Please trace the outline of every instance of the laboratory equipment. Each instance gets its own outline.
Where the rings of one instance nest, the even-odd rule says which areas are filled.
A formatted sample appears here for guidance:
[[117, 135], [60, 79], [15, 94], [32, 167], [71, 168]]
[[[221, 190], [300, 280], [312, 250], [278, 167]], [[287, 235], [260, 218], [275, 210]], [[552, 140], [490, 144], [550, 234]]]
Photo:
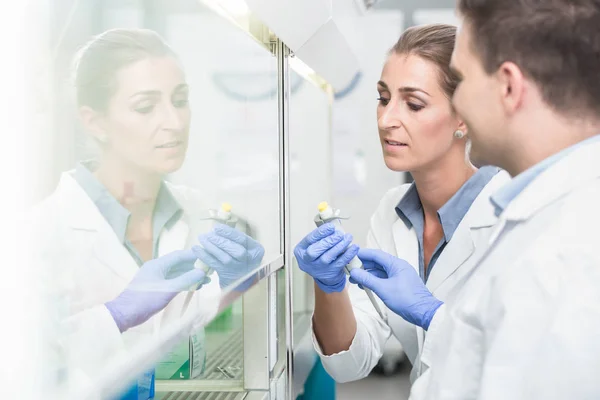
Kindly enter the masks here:
[[193, 246], [192, 249], [200, 260], [213, 270], [217, 271], [220, 287], [223, 289], [232, 285], [239, 279], [248, 274], [261, 264], [264, 253], [264, 247], [258, 242], [244, 233], [235, 228], [221, 224], [217, 224], [211, 232], [198, 236], [199, 245]]
[[[221, 223], [233, 228], [238, 223], [238, 218], [231, 212], [232, 206], [228, 203], [222, 203], [221, 207], [217, 210], [212, 209], [208, 210], [209, 216], [204, 220], [212, 220], [217, 223]], [[195, 268], [204, 271], [207, 278], [215, 271], [200, 260], [197, 259], [194, 265]], [[183, 315], [187, 309], [197, 287], [197, 285], [189, 291], [184, 302], [181, 315]]]
[[315, 283], [323, 292], [327, 293], [342, 292], [347, 285], [346, 266], [358, 253], [359, 247], [352, 244], [352, 235], [343, 233], [336, 230], [333, 224], [326, 224], [314, 230], [310, 233], [295, 247], [294, 252], [299, 268], [313, 278]]
[[361, 284], [367, 291], [367, 287], [376, 293], [388, 308], [412, 324], [427, 330], [436, 311], [444, 302], [436, 299], [425, 285], [413, 266], [404, 260], [378, 249], [361, 249], [358, 254], [363, 262], [363, 270], [358, 270], [351, 272], [351, 279], [354, 283]]
[[[218, 210], [209, 209], [209, 215], [210, 215], [207, 219], [215, 221], [217, 223], [221, 223], [233, 228], [237, 225], [238, 219], [231, 211], [233, 207], [228, 203], [223, 203]], [[201, 268], [209, 276], [215, 271], [200, 260], [197, 260], [195, 266], [197, 268]]]
[[[341, 223], [341, 219], [348, 219], [348, 217], [341, 217], [341, 210], [332, 208], [327, 202], [321, 202], [318, 206], [318, 212], [314, 219], [316, 226], [319, 227], [327, 223], [332, 223], [338, 231], [344, 232]], [[387, 316], [380, 308], [371, 290], [367, 288], [363, 288], [380, 317], [387, 322]], [[362, 262], [356, 255], [345, 267], [346, 274], [349, 275], [353, 269], [362, 268]]]

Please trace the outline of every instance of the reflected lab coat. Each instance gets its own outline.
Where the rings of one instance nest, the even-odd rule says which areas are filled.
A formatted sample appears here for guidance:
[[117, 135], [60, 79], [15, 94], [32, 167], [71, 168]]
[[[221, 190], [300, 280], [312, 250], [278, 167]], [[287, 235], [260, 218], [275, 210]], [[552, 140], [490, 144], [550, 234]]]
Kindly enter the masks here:
[[442, 326], [449, 335], [441, 339], [429, 333], [425, 341], [437, 342], [433, 350], [434, 366], [414, 384], [410, 399], [509, 399], [514, 400], [537, 399], [600, 399], [600, 259], [598, 227], [600, 223], [600, 144], [596, 142], [576, 149], [543, 172], [512, 201], [502, 213], [491, 237], [489, 247], [483, 255], [476, 270], [455, 302], [444, 306], [449, 309], [432, 320], [432, 325]]
[[[432, 361], [430, 357], [430, 342], [424, 342], [425, 334], [424, 330], [409, 323], [391, 311], [377, 298], [381, 308], [387, 313], [389, 326], [380, 318], [364, 292], [357, 285], [349, 284], [349, 292], [357, 322], [357, 332], [348, 351], [329, 356], [324, 356], [313, 333], [313, 342], [325, 368], [336, 381], [343, 382], [361, 379], [367, 376], [381, 358], [384, 346], [391, 333], [396, 336], [413, 366], [410, 379], [415, 379], [430, 367]], [[431, 271], [426, 285], [433, 295], [445, 302], [451, 302], [461, 288], [464, 277], [471, 273], [475, 265], [475, 261], [487, 245], [491, 230], [497, 219], [494, 213], [494, 208], [489, 199], [490, 195], [509, 181], [511, 177], [504, 171], [500, 171], [488, 183], [476, 198], [462, 220]], [[418, 271], [419, 261], [419, 247], [417, 235], [414, 227], [409, 229], [396, 213], [395, 208], [410, 186], [406, 184], [391, 190], [383, 197], [377, 210], [371, 219], [371, 225], [367, 240], [367, 247], [380, 249], [407, 261]]]
[[[59, 332], [54, 333], [54, 339], [61, 344], [51, 343], [60, 354], [56, 355], [56, 362], [62, 363], [69, 373], [76, 375], [76, 379], [90, 379], [89, 383], [78, 383], [82, 385], [92, 384], [93, 376], [103, 369], [111, 358], [126, 351], [127, 347], [136, 343], [141, 337], [155, 333], [160, 326], [180, 318], [186, 293], [179, 295], [162, 311], [143, 324], [121, 334], [107, 309], [103, 304], [119, 295], [138, 271], [139, 267], [90, 198], [69, 173], [64, 173], [54, 193], [33, 209], [32, 222], [36, 236], [37, 260], [46, 271], [46, 276], [49, 280], [47, 288], [54, 302], [49, 306], [62, 308]], [[196, 235], [211, 229], [211, 223], [194, 218], [194, 212], [204, 210], [192, 190], [168, 184], [170, 190], [184, 210], [183, 216], [171, 227], [161, 232], [158, 252], [159, 256], [173, 251], [191, 247], [196, 240]], [[220, 291], [217, 275], [213, 274], [212, 281], [196, 293], [187, 312], [217, 313], [209, 308], [210, 300], [218, 298]]]

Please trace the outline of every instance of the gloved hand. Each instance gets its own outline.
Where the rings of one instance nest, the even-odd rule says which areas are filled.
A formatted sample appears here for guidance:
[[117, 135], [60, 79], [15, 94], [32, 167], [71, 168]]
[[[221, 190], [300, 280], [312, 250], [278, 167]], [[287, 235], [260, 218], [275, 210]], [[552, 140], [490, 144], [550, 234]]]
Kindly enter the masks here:
[[351, 282], [370, 289], [377, 294], [386, 306], [409, 322], [427, 330], [436, 310], [444, 303], [435, 298], [427, 288], [413, 267], [405, 261], [380, 250], [368, 249], [361, 249], [357, 256], [362, 260], [364, 269], [356, 269], [351, 271]]
[[261, 244], [242, 232], [226, 225], [217, 223], [211, 232], [199, 236], [198, 239], [201, 245], [192, 247], [192, 249], [198, 258], [205, 264], [214, 270], [218, 273], [221, 289], [229, 286], [242, 277], [252, 271], [259, 266], [264, 255], [264, 248]]
[[172, 299], [180, 292], [189, 290], [189, 288], [204, 283], [205, 274], [202, 270], [193, 268], [197, 257], [191, 250], [179, 250], [149, 261], [143, 264], [135, 276], [122, 293], [115, 299], [104, 304], [111, 314], [120, 331], [124, 332], [133, 327], [143, 323], [167, 306]]
[[329, 223], [321, 226], [310, 233], [295, 247], [294, 252], [299, 266], [301, 270], [313, 277], [318, 287], [326, 293], [341, 292], [344, 288], [346, 284], [345, 267], [356, 255], [359, 249], [357, 245], [351, 245], [353, 239], [352, 235], [343, 233], [336, 230], [333, 224]]

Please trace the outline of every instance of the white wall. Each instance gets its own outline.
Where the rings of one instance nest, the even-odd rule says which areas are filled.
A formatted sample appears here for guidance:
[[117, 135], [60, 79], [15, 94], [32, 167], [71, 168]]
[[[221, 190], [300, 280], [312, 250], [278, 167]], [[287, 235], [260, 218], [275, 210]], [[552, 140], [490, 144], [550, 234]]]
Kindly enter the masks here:
[[383, 161], [378, 135], [376, 116], [377, 97], [376, 84], [380, 77], [381, 70], [388, 52], [398, 39], [402, 31], [403, 14], [396, 10], [372, 10], [361, 19], [356, 21], [351, 41], [361, 64], [362, 76], [358, 85], [349, 95], [334, 102], [333, 111], [333, 138], [332, 142], [333, 162], [333, 205], [352, 217], [344, 223], [346, 230], [354, 235], [355, 243], [365, 246], [370, 217], [375, 210], [383, 194], [390, 188], [403, 183], [403, 174], [388, 170]]
[[413, 17], [415, 24], [417, 25], [433, 23], [444, 23], [459, 26], [460, 20], [453, 8], [440, 8], [436, 9], [416, 10]]

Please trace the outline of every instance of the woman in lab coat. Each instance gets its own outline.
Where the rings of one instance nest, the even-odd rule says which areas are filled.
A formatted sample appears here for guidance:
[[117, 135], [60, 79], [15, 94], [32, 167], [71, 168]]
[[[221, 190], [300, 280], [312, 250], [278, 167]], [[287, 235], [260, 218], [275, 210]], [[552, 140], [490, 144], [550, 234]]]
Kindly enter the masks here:
[[[402, 185], [387, 192], [372, 217], [366, 247], [378, 249], [407, 261], [433, 294], [443, 302], [451, 302], [473, 269], [475, 262], [485, 248], [496, 218], [489, 196], [509, 180], [508, 174], [493, 167], [476, 168], [469, 160], [468, 128], [453, 111], [450, 100], [460, 80], [449, 68], [457, 30], [453, 26], [437, 24], [410, 28], [404, 32], [389, 54], [377, 86], [379, 96], [377, 110], [379, 134], [385, 164], [393, 171], [410, 171], [415, 183]], [[363, 290], [355, 285], [347, 285], [343, 266], [359, 253], [357, 246], [351, 244], [353, 236], [340, 234], [325, 224], [307, 236], [294, 250], [299, 266], [315, 279], [315, 307], [313, 321], [314, 345], [327, 371], [340, 383], [365, 378], [381, 358], [385, 343], [392, 334], [399, 340], [412, 365], [411, 380], [420, 375], [430, 366], [429, 349], [423, 346], [428, 323], [410, 323], [388, 309], [377, 299], [387, 316], [387, 322], [379, 316]]]
[[[104, 367], [106, 360], [139, 340], [140, 336], [153, 333], [157, 328], [181, 318], [186, 293], [177, 295], [162, 311], [146, 321], [156, 310], [142, 318], [135, 317], [133, 308], [152, 302], [152, 296], [137, 305], [130, 302], [138, 293], [131, 289], [131, 282], [137, 282], [148, 261], [161, 262], [166, 254], [190, 248], [200, 242], [202, 247], [185, 253], [193, 265], [196, 256], [218, 271], [196, 293], [190, 307], [205, 314], [205, 320], [216, 313], [221, 289], [259, 264], [264, 253], [262, 246], [241, 232], [222, 226], [211, 231], [212, 221], [205, 220], [206, 206], [195, 191], [172, 185], [164, 180], [165, 175], [179, 169], [185, 159], [191, 115], [188, 99], [188, 88], [182, 68], [170, 47], [155, 32], [138, 29], [117, 29], [102, 33], [84, 46], [77, 56], [74, 81], [81, 120], [100, 148], [100, 158], [94, 162], [82, 162], [72, 171], [63, 173], [55, 192], [35, 209], [34, 218], [44, 243], [41, 260], [50, 266], [55, 290], [66, 303], [68, 345], [63, 356], [87, 376], [92, 376]], [[243, 265], [229, 265], [234, 251], [240, 252], [236, 258], [248, 261]], [[243, 245], [233, 243], [242, 237]]]

